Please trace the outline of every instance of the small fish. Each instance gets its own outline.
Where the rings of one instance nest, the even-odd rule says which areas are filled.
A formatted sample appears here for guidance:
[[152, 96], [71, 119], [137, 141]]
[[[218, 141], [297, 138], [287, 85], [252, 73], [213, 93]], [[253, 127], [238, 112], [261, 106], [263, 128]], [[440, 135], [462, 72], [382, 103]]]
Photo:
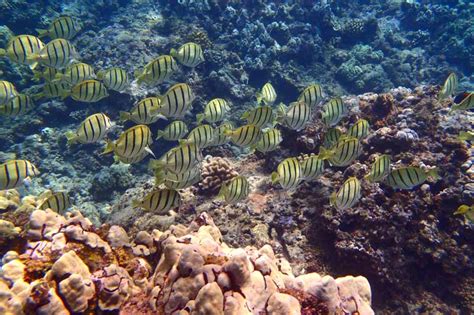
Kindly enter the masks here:
[[53, 68], [51, 67], [43, 67], [45, 68], [41, 71], [33, 70], [34, 75], [34, 79], [37, 81], [43, 79], [47, 82], [49, 82], [53, 81], [56, 77], [56, 75], [60, 73], [62, 74], [62, 70]]
[[225, 136], [229, 136], [232, 142], [236, 145], [242, 147], [247, 147], [255, 145], [261, 138], [262, 134], [261, 129], [254, 125], [245, 125], [233, 130], [233, 131], [229, 129], [225, 129], [223, 133]]
[[50, 209], [58, 213], [62, 213], [72, 205], [72, 202], [67, 192], [55, 192], [57, 193], [52, 193], [48, 194], [46, 200], [45, 199], [39, 207], [39, 208], [43, 210]]
[[48, 36], [52, 39], [61, 38], [69, 40], [73, 38], [81, 29], [80, 25], [74, 19], [69, 16], [62, 16], [55, 19], [50, 25], [48, 29], [37, 29], [39, 39], [40, 38]]
[[241, 119], [243, 119], [247, 120], [247, 124], [252, 124], [260, 128], [264, 128], [267, 125], [273, 123], [274, 118], [273, 115], [273, 111], [271, 107], [269, 106], [259, 106], [257, 107], [249, 110], [244, 113], [241, 117]]
[[158, 160], [152, 160], [149, 164], [149, 168], [155, 171], [168, 171], [177, 174], [181, 174], [189, 171], [197, 165], [204, 159], [201, 152], [197, 145], [193, 143], [185, 143], [173, 148], [166, 153]]
[[31, 60], [32, 56], [40, 52], [43, 48], [44, 44], [41, 40], [34, 36], [30, 35], [19, 35], [12, 38], [8, 43], [5, 49], [0, 49], [0, 56], [6, 56], [13, 61], [21, 64], [28, 65], [33, 69], [37, 66], [36, 62]]
[[271, 176], [272, 183], [274, 184], [278, 182], [282, 187], [282, 188], [287, 190], [296, 188], [301, 181], [301, 167], [299, 162], [297, 158], [287, 158], [280, 163], [277, 168], [277, 171], [272, 173]]
[[199, 149], [203, 149], [211, 145], [212, 145], [214, 138], [214, 130], [211, 125], [204, 124], [200, 125], [192, 130], [190, 132], [186, 140], [182, 140], [181, 144], [182, 143], [192, 143], [196, 144]]
[[149, 148], [153, 142], [152, 135], [150, 129], [145, 125], [137, 125], [131, 128], [130, 128], [123, 132], [115, 142], [108, 141], [106, 147], [104, 151], [101, 155], [107, 154], [113, 152], [120, 157], [130, 158], [138, 156], [144, 153], [145, 151], [153, 155], [153, 153]]
[[165, 189], [161, 189], [152, 192], [146, 195], [143, 200], [132, 200], [132, 207], [137, 208], [142, 208], [148, 211], [151, 211], [158, 214], [165, 214], [171, 209], [181, 206], [181, 197], [179, 193], [175, 190]]
[[170, 172], [165, 172], [159, 171], [155, 173], [155, 186], [159, 186], [160, 184], [164, 184], [167, 188], [176, 190], [180, 189], [184, 189], [188, 187], [192, 186], [197, 183], [201, 180], [201, 171], [199, 167], [195, 167], [184, 173], [177, 174]]
[[276, 150], [283, 139], [280, 130], [276, 128], [272, 128], [263, 132], [261, 139], [255, 144], [255, 149], [263, 153], [270, 152]]
[[451, 111], [458, 110], [469, 110], [473, 108], [474, 108], [474, 92], [464, 92], [455, 97], [453, 105], [451, 107]]
[[149, 153], [150, 152], [145, 151], [144, 152], [137, 156], [131, 157], [125, 157], [114, 155], [114, 159], [116, 162], [120, 162], [126, 164], [135, 164], [142, 161]]
[[227, 101], [221, 98], [217, 98], [212, 100], [205, 106], [204, 113], [197, 115], [197, 123], [200, 124], [204, 121], [211, 123], [222, 121], [226, 115], [230, 111], [230, 107]]
[[304, 101], [308, 106], [313, 107], [319, 103], [321, 101], [322, 97], [322, 89], [320, 85], [318, 84], [313, 84], [305, 88], [298, 98], [297, 101]]
[[62, 98], [64, 94], [66, 94], [70, 91], [71, 87], [67, 82], [57, 81], [53, 82], [52, 80], [52, 82], [48, 82], [43, 85], [43, 87], [42, 92], [34, 95], [34, 99], [49, 98]]
[[214, 146], [218, 146], [223, 145], [231, 141], [230, 137], [225, 135], [224, 132], [226, 130], [230, 130], [234, 128], [233, 124], [230, 122], [225, 122], [221, 124], [221, 125], [214, 129], [214, 139], [212, 145]]
[[86, 80], [72, 87], [72, 89], [68, 92], [63, 93], [62, 97], [63, 99], [69, 96], [73, 99], [77, 101], [86, 102], [97, 102], [109, 95], [105, 86], [102, 82], [95, 80]]
[[109, 69], [100, 71], [97, 74], [97, 79], [102, 80], [107, 88], [115, 91], [120, 92], [126, 89], [129, 84], [128, 75], [126, 71], [118, 67], [114, 67]]
[[239, 202], [247, 198], [250, 192], [250, 185], [246, 177], [242, 176], [233, 177], [229, 182], [222, 185], [217, 198], [223, 199], [230, 204]]
[[438, 94], [438, 100], [440, 101], [452, 95], [456, 92], [458, 85], [458, 79], [456, 74], [454, 73], [450, 73], [444, 84]]
[[289, 105], [285, 114], [281, 117], [279, 119], [284, 125], [291, 129], [299, 131], [299, 130], [303, 129], [306, 124], [311, 118], [311, 109], [305, 102], [299, 101], [298, 102], [294, 102]]
[[262, 102], [266, 105], [272, 105], [275, 101], [277, 97], [276, 91], [275, 90], [273, 86], [268, 81], [262, 88], [260, 92], [257, 92], [257, 104], [261, 104]]
[[332, 165], [340, 167], [346, 166], [352, 163], [362, 152], [362, 146], [357, 138], [343, 138], [331, 149], [327, 149], [323, 147], [320, 148], [320, 152], [319, 156], [323, 159], [327, 159]]
[[74, 46], [68, 41], [64, 39], [55, 39], [50, 42], [43, 47], [40, 51], [28, 56], [28, 62], [32, 62], [34, 63], [30, 66], [33, 70], [36, 66], [35, 62], [39, 63], [45, 66], [61, 69], [65, 67], [75, 60], [78, 56], [77, 52]]
[[135, 73], [136, 78], [138, 83], [144, 82], [149, 83], [155, 83], [157, 84], [162, 83], [168, 80], [172, 74], [178, 70], [177, 61], [171, 56], [167, 55], [163, 55], [153, 60], [147, 64], [141, 72], [139, 71]]
[[34, 105], [33, 99], [29, 96], [24, 94], [18, 94], [8, 100], [6, 104], [0, 106], [0, 115], [11, 116], [15, 116], [22, 115], [28, 112], [33, 109]]
[[474, 139], [474, 132], [472, 131], [461, 131], [458, 136], [457, 138], [462, 141], [473, 141]]
[[87, 64], [83, 63], [75, 63], [68, 66], [63, 73], [60, 72], [55, 75], [55, 80], [67, 82], [72, 86], [79, 84], [79, 83], [89, 79], [94, 79], [96, 76], [93, 67]]
[[320, 159], [318, 155], [311, 155], [305, 158], [300, 162], [301, 170], [301, 176], [302, 180], [309, 181], [313, 180], [320, 176], [323, 173], [324, 169], [324, 160]]
[[438, 169], [436, 168], [427, 171], [420, 168], [416, 167], [409, 166], [396, 169], [391, 171], [385, 181], [388, 185], [395, 189], [410, 189], [421, 184], [425, 182], [428, 177], [430, 177], [437, 181], [440, 178], [438, 174]]
[[156, 97], [150, 97], [144, 99], [140, 101], [134, 106], [130, 112], [126, 112], [122, 111], [119, 114], [121, 121], [133, 120], [132, 121], [138, 124], [151, 124], [159, 120], [160, 118], [165, 119], [163, 115], [159, 114], [160, 104], [160, 99]]
[[30, 177], [38, 176], [40, 174], [38, 170], [35, 165], [30, 162], [26, 160], [10, 160], [0, 165], [0, 190], [10, 189], [22, 186]]
[[102, 113], [98, 113], [89, 116], [81, 123], [78, 129], [74, 132], [70, 131], [66, 133], [67, 142], [69, 146], [70, 145], [77, 143], [85, 144], [98, 142], [103, 139], [112, 125], [109, 117]]
[[372, 165], [370, 173], [365, 176], [365, 180], [366, 179], [372, 182], [379, 182], [384, 180], [386, 176], [390, 173], [391, 169], [391, 159], [389, 155], [384, 154], [377, 157], [375, 161]]
[[0, 80], [0, 105], [4, 105], [5, 104], [13, 97], [17, 95], [18, 95], [18, 93], [14, 85], [8, 81]]
[[331, 100], [323, 106], [322, 119], [325, 124], [330, 127], [335, 126], [349, 111], [347, 107], [343, 102], [343, 100], [339, 97], [331, 99]]
[[355, 205], [359, 200], [361, 196], [361, 187], [360, 183], [358, 179], [354, 177], [349, 177], [343, 184], [338, 191], [331, 194], [330, 199], [330, 204], [335, 207], [339, 210], [343, 210], [348, 209]]
[[160, 97], [161, 100], [160, 105], [160, 113], [169, 118], [182, 118], [186, 112], [190, 110], [193, 102], [195, 98], [195, 96], [190, 86], [184, 83], [180, 83], [172, 86], [166, 93], [166, 94]]
[[178, 50], [172, 49], [171, 48], [170, 55], [177, 59], [180, 63], [188, 67], [195, 67], [204, 61], [203, 51], [200, 45], [192, 42], [188, 43], [184, 43]]
[[365, 138], [369, 133], [370, 126], [369, 125], [368, 121], [364, 119], [359, 119], [358, 121], [351, 126], [347, 132], [347, 135], [354, 138], [361, 139]]
[[462, 205], [457, 208], [457, 210], [452, 214], [457, 215], [462, 215], [472, 223], [474, 223], [474, 207], [473, 205], [469, 206], [465, 205]]
[[336, 144], [337, 144], [343, 134], [338, 128], [332, 128], [328, 129], [324, 137], [323, 145], [325, 148], [330, 149]]
[[176, 141], [182, 139], [188, 132], [188, 128], [186, 124], [182, 121], [173, 121], [163, 130], [159, 130], [157, 134], [157, 140], [161, 138], [162, 138], [168, 141]]

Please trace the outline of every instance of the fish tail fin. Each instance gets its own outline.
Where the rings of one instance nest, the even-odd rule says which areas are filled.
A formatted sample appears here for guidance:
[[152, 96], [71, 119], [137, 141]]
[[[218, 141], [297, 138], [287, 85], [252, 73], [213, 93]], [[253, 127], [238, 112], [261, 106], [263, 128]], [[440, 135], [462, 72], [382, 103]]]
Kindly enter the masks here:
[[441, 178], [439, 174], [439, 170], [436, 166], [436, 168], [434, 168], [428, 171], [427, 174], [428, 176], [434, 178], [432, 179], [437, 181]]
[[199, 125], [203, 122], [205, 115], [201, 113], [196, 115], [197, 120], [197, 124]]
[[106, 155], [104, 154], [112, 153], [114, 151], [115, 147], [115, 146], [114, 142], [113, 142], [109, 140], [107, 141], [104, 151], [99, 155]]
[[170, 55], [174, 58], [178, 57], [177, 56], [177, 50], [173, 48], [171, 48], [170, 53]]
[[461, 215], [466, 213], [470, 208], [470, 207], [466, 205], [462, 205], [457, 208], [457, 210], [452, 214], [457, 215]]
[[130, 116], [131, 116], [129, 112], [121, 111], [119, 113], [119, 120], [123, 122], [124, 121], [125, 121], [129, 120]]
[[65, 90], [61, 92], [60, 96], [61, 100], [64, 100], [71, 95], [71, 91], [70, 91]]
[[0, 57], [2, 57], [6, 55], [6, 50], [4, 49], [0, 49]]
[[233, 133], [232, 129], [226, 127], [226, 129], [225, 127], [222, 133], [223, 133], [223, 135], [227, 136], [231, 136]]
[[159, 169], [160, 170], [155, 171], [155, 186], [158, 186], [164, 182], [164, 174], [163, 170]]
[[277, 172], [273, 172], [271, 175], [271, 179], [272, 183], [273, 184], [277, 183], [279, 179], [279, 174]]
[[372, 177], [370, 173], [369, 173], [365, 175], [364, 178], [366, 181], [372, 182]]
[[249, 115], [249, 112], [247, 111], [243, 113], [240, 119], [242, 120], [246, 119]]
[[157, 140], [163, 137], [164, 133], [164, 131], [160, 130], [158, 130], [156, 140]]
[[137, 208], [141, 207], [141, 201], [139, 200], [132, 200], [131, 204], [133, 208]]
[[263, 100], [263, 96], [261, 92], [257, 92], [256, 94], [257, 104], [260, 105]]
[[320, 159], [325, 160], [329, 159], [332, 154], [332, 151], [323, 147], [321, 147], [319, 153], [319, 157]]
[[44, 97], [44, 93], [41, 92], [41, 93], [34, 94], [32, 97], [34, 101], [36, 101]]
[[145, 77], [146, 73], [143, 71], [138, 70], [134, 72], [134, 75], [137, 81], [137, 84], [139, 84], [145, 81]]
[[228, 188], [226, 184], [222, 184], [222, 185], [216, 198], [217, 199], [221, 200], [225, 200], [225, 197], [227, 193], [228, 189]]
[[32, 70], [36, 69], [36, 67], [37, 67], [39, 63], [35, 61], [36, 62], [31, 62], [33, 63], [29, 64], [29, 68]]
[[336, 192], [334, 192], [330, 195], [329, 200], [331, 206], [335, 206], [336, 202], [337, 195]]
[[189, 144], [192, 142], [187, 139], [179, 139], [178, 142], [179, 145], [184, 145]]
[[153, 159], [149, 160], [148, 169], [153, 170], [156, 172], [162, 171], [163, 167], [164, 169], [165, 164], [166, 163], [161, 160]]
[[36, 37], [41, 38], [46, 37], [48, 34], [48, 30], [46, 29], [36, 29], [36, 31], [38, 34], [38, 36]]
[[67, 139], [67, 145], [69, 146], [76, 143], [77, 141], [77, 134], [72, 131], [67, 131], [65, 134], [65, 135]]
[[103, 70], [99, 70], [101, 71], [98, 71], [96, 75], [97, 77], [97, 79], [101, 80], [105, 77], [104, 76], [105, 71]]
[[54, 78], [53, 81], [53, 82], [60, 81], [63, 79], [64, 75], [63, 73], [56, 73]]

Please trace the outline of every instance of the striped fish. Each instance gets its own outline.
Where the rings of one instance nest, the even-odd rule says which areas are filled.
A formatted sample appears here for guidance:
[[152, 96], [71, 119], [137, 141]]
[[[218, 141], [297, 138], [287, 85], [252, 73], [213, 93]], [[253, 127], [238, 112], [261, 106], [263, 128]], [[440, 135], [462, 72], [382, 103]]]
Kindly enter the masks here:
[[42, 92], [35, 95], [34, 94], [34, 99], [47, 98], [62, 98], [64, 94], [70, 93], [69, 92], [71, 88], [71, 87], [67, 82], [57, 81], [48, 82], [43, 85], [43, 87]]
[[49, 82], [53, 81], [56, 77], [57, 74], [60, 73], [62, 74], [62, 71], [59, 69], [57, 69], [49, 67], [43, 67], [45, 68], [41, 71], [33, 70], [34, 75], [34, 79], [37, 81], [43, 79], [47, 82]]
[[202, 154], [198, 146], [193, 143], [189, 144], [182, 144], [170, 150], [165, 154], [158, 160], [154, 160], [150, 161], [149, 168], [155, 171], [168, 171], [177, 174], [181, 174], [189, 171], [197, 165], [203, 160]]
[[19, 94], [9, 99], [7, 103], [3, 105], [0, 105], [0, 115], [11, 116], [23, 115], [33, 109], [34, 105], [33, 99], [29, 96], [24, 94]]
[[130, 120], [138, 124], [151, 124], [157, 121], [161, 118], [164, 118], [159, 112], [160, 99], [156, 97], [150, 97], [144, 99], [140, 101], [134, 106], [130, 112], [126, 112], [122, 111], [119, 113], [121, 121], [125, 121]]
[[50, 209], [58, 213], [62, 213], [72, 205], [72, 202], [67, 192], [58, 192], [54, 193], [51, 193], [42, 203], [39, 207], [39, 208], [43, 210]]
[[65, 69], [64, 73], [59, 73], [55, 76], [55, 80], [60, 80], [68, 83], [72, 86], [76, 85], [85, 80], [92, 79], [96, 77], [93, 67], [87, 64], [83, 63], [76, 63], [71, 65], [70, 65]]
[[343, 102], [343, 100], [339, 97], [332, 99], [327, 103], [323, 106], [322, 119], [325, 124], [330, 127], [336, 125], [349, 111], [347, 107]]
[[221, 125], [214, 129], [214, 139], [212, 145], [214, 146], [218, 146], [223, 145], [231, 141], [230, 137], [225, 135], [224, 132], [226, 130], [230, 130], [234, 128], [233, 124], [230, 122], [225, 122], [221, 124]]
[[62, 16], [55, 19], [50, 25], [48, 29], [37, 29], [38, 35], [40, 38], [48, 36], [52, 39], [61, 38], [69, 40], [73, 38], [81, 29], [80, 25], [73, 19], [69, 16]]
[[348, 129], [347, 134], [350, 137], [361, 139], [365, 138], [369, 133], [369, 129], [370, 129], [368, 121], [364, 119], [360, 119], [355, 123]]
[[167, 126], [166, 126], [164, 130], [159, 130], [157, 136], [157, 140], [161, 138], [162, 138], [168, 141], [175, 141], [179, 140], [185, 136], [188, 132], [188, 128], [186, 124], [182, 121], [173, 121]]
[[391, 171], [385, 180], [385, 183], [395, 189], [410, 189], [423, 183], [426, 181], [428, 177], [432, 177], [434, 180], [438, 180], [440, 178], [438, 174], [438, 169], [436, 168], [427, 171], [417, 167], [408, 166], [410, 167], [404, 167]]
[[30, 177], [38, 176], [39, 172], [35, 165], [30, 162], [26, 160], [11, 160], [4, 163], [0, 165], [0, 190], [4, 190], [19, 187], [26, 183]]
[[260, 151], [260, 152], [264, 153], [276, 150], [279, 146], [282, 140], [282, 136], [280, 130], [276, 128], [272, 128], [263, 132], [261, 139], [257, 142], [255, 146], [256, 150]]
[[188, 67], [195, 67], [204, 61], [203, 51], [200, 45], [192, 42], [188, 43], [184, 43], [178, 50], [172, 49], [171, 48], [170, 55], [177, 59], [180, 63]]
[[260, 128], [254, 125], [248, 124], [250, 125], [245, 125], [238, 128], [234, 130], [226, 129], [223, 132], [225, 136], [229, 136], [233, 144], [242, 147], [247, 147], [255, 145], [261, 138], [262, 132]]
[[323, 173], [324, 169], [324, 160], [318, 157], [320, 156], [317, 155], [311, 155], [305, 158], [300, 162], [301, 170], [301, 176], [302, 180], [310, 181], [315, 179], [321, 175]]
[[135, 72], [137, 83], [145, 82], [148, 83], [162, 83], [168, 80], [172, 74], [178, 70], [177, 62], [174, 58], [168, 55], [163, 55], [153, 60], [147, 64], [141, 72]]
[[333, 148], [328, 150], [321, 146], [320, 153], [320, 158], [324, 159], [328, 159], [332, 165], [341, 167], [346, 166], [352, 163], [362, 152], [362, 146], [357, 138], [344, 138], [337, 143]]
[[391, 169], [391, 160], [389, 155], [383, 154], [385, 155], [378, 156], [375, 161], [372, 165], [370, 173], [365, 176], [365, 180], [366, 179], [372, 182], [377, 182], [381, 181], [390, 173]]
[[104, 84], [99, 81], [95, 80], [86, 80], [72, 87], [71, 91], [63, 94], [63, 99], [70, 95], [72, 99], [77, 101], [86, 102], [97, 102], [109, 95], [106, 88]]
[[440, 101], [455, 94], [458, 87], [458, 79], [456, 74], [454, 73], [450, 73], [444, 84], [438, 94], [438, 100]]
[[339, 210], [344, 210], [350, 208], [356, 204], [359, 200], [361, 196], [361, 187], [360, 183], [358, 179], [354, 177], [349, 177], [343, 184], [338, 191], [331, 194], [330, 200], [330, 204], [335, 207]]
[[246, 199], [250, 192], [250, 185], [246, 177], [242, 176], [237, 176], [233, 178], [228, 182], [222, 185], [217, 198], [223, 199], [229, 204], [236, 203]]
[[167, 91], [165, 95], [161, 96], [160, 109], [160, 113], [169, 118], [180, 118], [184, 116], [187, 111], [191, 109], [191, 105], [195, 98], [195, 96], [190, 86], [184, 83], [180, 83], [175, 85], [174, 85]]
[[[61, 69], [65, 67], [73, 61], [78, 57], [75, 47], [68, 41], [64, 39], [55, 39], [44, 46], [39, 52], [33, 54], [28, 58], [33, 62], [37, 62], [45, 66]], [[36, 66], [32, 65], [32, 70]]]
[[280, 163], [277, 168], [277, 171], [272, 173], [271, 178], [273, 184], [279, 182], [283, 189], [287, 190], [296, 188], [301, 181], [301, 167], [299, 162], [297, 158], [287, 158]]
[[305, 88], [298, 98], [297, 101], [302, 101], [312, 108], [320, 102], [322, 98], [322, 89], [320, 85], [318, 84], [313, 84]]
[[109, 141], [104, 151], [101, 155], [107, 154], [113, 152], [120, 157], [130, 158], [138, 156], [147, 152], [153, 155], [149, 147], [153, 143], [151, 131], [146, 125], [137, 125], [133, 127], [128, 129], [122, 133], [119, 137], [119, 139], [114, 142]]
[[66, 135], [68, 141], [68, 145], [79, 143], [84, 144], [97, 142], [103, 139], [112, 125], [109, 117], [102, 113], [98, 113], [89, 116], [82, 122], [76, 132], [67, 132]]
[[199, 167], [194, 167], [188, 171], [180, 174], [176, 174], [171, 172], [164, 172], [160, 171], [155, 173], [155, 186], [158, 186], [163, 183], [165, 187], [176, 190], [180, 189], [184, 189], [188, 187], [192, 186], [197, 183], [201, 180], [201, 171]]
[[281, 118], [280, 116], [280, 121], [286, 126], [291, 129], [299, 131], [299, 130], [303, 129], [306, 124], [311, 118], [311, 108], [304, 102], [298, 101], [300, 102], [294, 102], [289, 105], [285, 114]]
[[11, 60], [18, 63], [26, 65], [30, 65], [30, 67], [34, 69], [36, 67], [37, 63], [31, 59], [34, 55], [39, 53], [43, 49], [44, 45], [43, 42], [36, 37], [31, 35], [19, 35], [12, 38], [8, 43], [5, 49], [0, 49], [0, 56], [7, 56]]
[[126, 164], [135, 164], [140, 162], [150, 153], [146, 151], [144, 151], [144, 152], [137, 156], [131, 157], [123, 157], [115, 155], [114, 154], [114, 159], [116, 162], [120, 162]]
[[269, 106], [259, 106], [255, 108], [247, 111], [241, 116], [241, 119], [243, 119], [247, 120], [247, 124], [252, 124], [260, 128], [264, 128], [267, 125], [273, 123], [274, 117], [272, 108]]
[[0, 80], [0, 105], [3, 105], [7, 103], [9, 99], [10, 99], [15, 96], [19, 94], [18, 93], [14, 85], [8, 81]]
[[230, 107], [227, 101], [221, 98], [217, 98], [212, 100], [205, 106], [204, 113], [197, 115], [197, 123], [200, 124], [204, 121], [211, 123], [222, 121], [230, 109]]
[[123, 91], [129, 84], [127, 71], [117, 67], [114, 67], [103, 71], [99, 71], [97, 74], [98, 79], [103, 81], [106, 87], [109, 89], [119, 92]]
[[161, 189], [152, 192], [147, 195], [141, 200], [133, 200], [131, 205], [135, 208], [142, 208], [148, 211], [151, 211], [157, 214], [166, 214], [169, 210], [181, 206], [181, 197], [179, 193], [175, 190], [165, 189]]
[[465, 92], [460, 94], [454, 99], [454, 103], [451, 108], [451, 111], [458, 110], [468, 110], [474, 108], [474, 92]]
[[325, 148], [329, 149], [333, 147], [339, 140], [343, 134], [338, 128], [331, 128], [329, 129], [328, 129], [324, 137], [324, 139], [323, 144]]
[[262, 101], [265, 105], [272, 105], [275, 101], [277, 97], [276, 91], [275, 90], [273, 86], [268, 81], [262, 88], [260, 92], [257, 92], [257, 104], [261, 104]]
[[197, 127], [190, 131], [190, 132], [186, 140], [182, 140], [181, 144], [182, 143], [192, 143], [196, 144], [198, 148], [203, 149], [209, 146], [213, 143], [214, 137], [214, 130], [212, 126], [205, 124]]

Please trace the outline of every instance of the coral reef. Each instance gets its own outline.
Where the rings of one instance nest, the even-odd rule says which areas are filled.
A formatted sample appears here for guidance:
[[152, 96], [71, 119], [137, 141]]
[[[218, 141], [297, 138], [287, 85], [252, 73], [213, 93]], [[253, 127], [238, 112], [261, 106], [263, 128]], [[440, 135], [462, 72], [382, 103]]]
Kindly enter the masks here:
[[202, 179], [198, 184], [200, 192], [204, 194], [213, 194], [217, 193], [222, 185], [223, 184], [239, 174], [234, 170], [234, 169], [231, 163], [227, 159], [220, 157], [213, 157], [209, 156], [204, 159], [201, 172]]

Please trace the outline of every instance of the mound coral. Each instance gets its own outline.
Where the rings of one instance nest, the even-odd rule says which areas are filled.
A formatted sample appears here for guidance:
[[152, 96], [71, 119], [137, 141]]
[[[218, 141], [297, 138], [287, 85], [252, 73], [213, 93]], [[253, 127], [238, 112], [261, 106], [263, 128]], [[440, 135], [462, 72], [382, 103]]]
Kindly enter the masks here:
[[212, 194], [217, 192], [222, 185], [222, 184], [236, 176], [238, 176], [238, 174], [233, 168], [231, 163], [227, 159], [220, 157], [207, 157], [203, 163], [201, 175], [203, 180], [199, 184], [199, 188], [201, 193], [206, 194]]

